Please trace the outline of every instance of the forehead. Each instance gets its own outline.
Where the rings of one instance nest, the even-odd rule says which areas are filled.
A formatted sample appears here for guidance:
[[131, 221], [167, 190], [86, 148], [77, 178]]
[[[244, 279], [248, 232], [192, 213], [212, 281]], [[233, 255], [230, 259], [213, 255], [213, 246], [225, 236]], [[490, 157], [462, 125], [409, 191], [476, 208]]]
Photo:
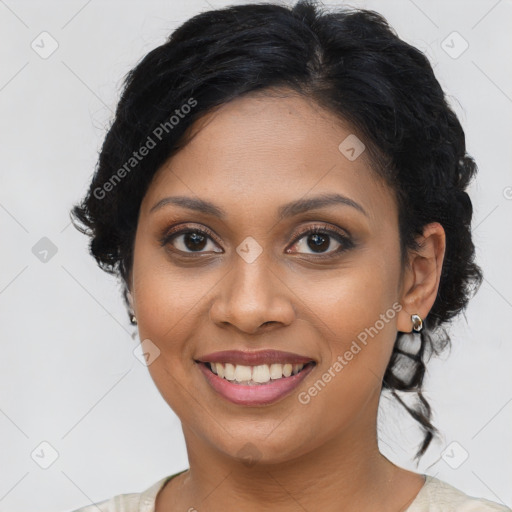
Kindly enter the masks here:
[[279, 91], [255, 93], [241, 97], [222, 105], [202, 117], [189, 129], [190, 139], [187, 145], [166, 162], [157, 172], [146, 195], [143, 206], [147, 209], [154, 203], [167, 195], [190, 195], [213, 200], [229, 212], [230, 206], [246, 209], [249, 204], [275, 210], [276, 205], [318, 194], [340, 193], [363, 205], [374, 223], [385, 213], [392, 218], [395, 205], [392, 191], [371, 169], [368, 156], [365, 150], [353, 160], [354, 152], [345, 152], [353, 146], [358, 153], [363, 147], [364, 141], [354, 133], [350, 125], [302, 95]]

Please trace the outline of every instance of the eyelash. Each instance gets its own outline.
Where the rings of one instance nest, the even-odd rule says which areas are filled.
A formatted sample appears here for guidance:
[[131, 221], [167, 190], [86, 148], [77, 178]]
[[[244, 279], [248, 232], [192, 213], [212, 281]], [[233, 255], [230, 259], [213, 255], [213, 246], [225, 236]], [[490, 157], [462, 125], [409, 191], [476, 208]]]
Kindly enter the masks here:
[[[291, 246], [295, 245], [304, 237], [316, 234], [322, 235], [326, 235], [333, 238], [340, 244], [339, 248], [328, 253], [305, 254], [314, 259], [326, 259], [335, 257], [355, 246], [352, 240], [341, 232], [327, 227], [327, 224], [313, 226], [294, 235], [294, 240]], [[216, 235], [209, 229], [205, 227], [201, 228], [193, 228], [189, 226], [185, 226], [178, 230], [167, 230], [161, 238], [159, 238], [159, 242], [162, 247], [169, 245], [172, 240], [182, 234], [195, 233], [206, 236], [215, 241]], [[172, 250], [188, 256], [197, 257], [206, 253], [190, 251], [192, 252], [183, 251], [174, 248]], [[285, 251], [288, 253], [288, 249]]]

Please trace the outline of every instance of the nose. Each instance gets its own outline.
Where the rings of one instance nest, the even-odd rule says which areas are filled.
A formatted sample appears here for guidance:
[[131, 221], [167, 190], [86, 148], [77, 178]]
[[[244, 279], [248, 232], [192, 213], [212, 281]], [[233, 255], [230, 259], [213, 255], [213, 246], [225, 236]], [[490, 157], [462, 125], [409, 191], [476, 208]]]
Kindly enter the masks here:
[[291, 325], [295, 317], [295, 311], [293, 307], [293, 293], [278, 275], [277, 270], [271, 268], [265, 258], [260, 256], [256, 261], [249, 263], [239, 257], [231, 271], [227, 273], [219, 284], [216, 295], [211, 305], [210, 312], [210, 319], [220, 327], [232, 326], [245, 333], [252, 334], [274, 327]]

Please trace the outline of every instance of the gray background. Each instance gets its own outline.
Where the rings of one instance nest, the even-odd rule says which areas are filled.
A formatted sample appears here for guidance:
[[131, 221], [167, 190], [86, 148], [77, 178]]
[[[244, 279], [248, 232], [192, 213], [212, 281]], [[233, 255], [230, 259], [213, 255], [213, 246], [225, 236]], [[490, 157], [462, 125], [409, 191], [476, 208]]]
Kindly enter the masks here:
[[[37, 1], [0, 0], [0, 176], [1, 269], [0, 274], [0, 322], [2, 339], [0, 363], [0, 511], [64, 511], [121, 493], [140, 491], [166, 475], [189, 467], [179, 421], [157, 392], [145, 366], [134, 355], [135, 344], [115, 279], [100, 271], [87, 253], [87, 240], [69, 224], [68, 210], [85, 192], [125, 74], [147, 52], [163, 42], [173, 28], [200, 11], [237, 2], [216, 1]], [[435, 412], [434, 421], [444, 437], [432, 446], [417, 468], [410, 460], [421, 437], [414, 421], [389, 399], [382, 400], [380, 438], [382, 451], [397, 464], [419, 472], [428, 472], [471, 494], [512, 505], [512, 385], [511, 381], [512, 341], [508, 324], [512, 311], [512, 276], [511, 255], [512, 187], [510, 125], [512, 110], [510, 0], [455, 1], [400, 0], [353, 2], [348, 5], [374, 9], [385, 15], [401, 37], [426, 52], [466, 131], [468, 151], [476, 158], [481, 172], [470, 190], [475, 210], [473, 234], [485, 280], [465, 315], [452, 324], [453, 351], [430, 363], [425, 393]], [[49, 56], [53, 44], [59, 47]]]

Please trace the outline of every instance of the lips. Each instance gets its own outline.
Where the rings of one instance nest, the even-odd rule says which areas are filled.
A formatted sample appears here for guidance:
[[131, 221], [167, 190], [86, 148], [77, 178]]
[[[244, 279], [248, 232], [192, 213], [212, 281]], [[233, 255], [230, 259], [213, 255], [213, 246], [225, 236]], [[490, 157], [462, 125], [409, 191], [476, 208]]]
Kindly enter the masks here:
[[197, 358], [196, 362], [209, 363], [230, 363], [234, 365], [256, 366], [266, 364], [307, 364], [315, 359], [294, 353], [272, 350], [268, 350], [262, 350], [254, 352], [242, 351], [236, 351], [232, 350], [210, 353]]
[[[263, 350], [258, 352], [226, 351], [216, 352], [202, 356], [196, 360], [197, 365], [211, 388], [218, 394], [234, 404], [249, 406], [267, 405], [275, 402], [290, 394], [307, 376], [313, 369], [317, 363], [311, 358], [294, 353], [271, 350]], [[269, 367], [276, 370], [280, 369], [279, 376], [274, 372], [271, 377], [268, 373]], [[228, 377], [227, 373], [231, 373]]]

